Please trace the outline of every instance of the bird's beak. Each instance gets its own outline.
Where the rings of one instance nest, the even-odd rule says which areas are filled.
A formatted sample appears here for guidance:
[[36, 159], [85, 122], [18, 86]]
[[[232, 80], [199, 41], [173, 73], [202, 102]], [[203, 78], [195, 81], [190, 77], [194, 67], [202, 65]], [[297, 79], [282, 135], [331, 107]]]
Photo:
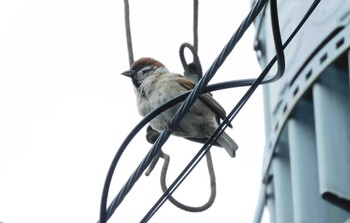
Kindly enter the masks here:
[[134, 70], [128, 70], [121, 73], [121, 74], [128, 77], [132, 78], [136, 73]]

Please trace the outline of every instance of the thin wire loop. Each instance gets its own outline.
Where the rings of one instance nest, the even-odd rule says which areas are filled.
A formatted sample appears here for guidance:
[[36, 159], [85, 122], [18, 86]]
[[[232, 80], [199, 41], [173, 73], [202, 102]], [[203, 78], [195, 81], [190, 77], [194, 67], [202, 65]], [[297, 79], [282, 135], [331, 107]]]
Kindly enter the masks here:
[[[197, 82], [201, 79], [203, 74], [201, 65], [199, 57], [195, 47], [188, 43], [182, 43], [180, 47], [179, 54], [181, 63], [184, 69], [184, 74], [187, 78], [188, 77], [196, 82]], [[188, 64], [185, 58], [184, 52], [185, 48], [187, 48], [191, 51], [193, 58], [193, 62]]]
[[[195, 79], [191, 77], [196, 76], [197, 78], [193, 81], [198, 82], [201, 78], [203, 73], [198, 54], [198, 26], [199, 6], [199, 1], [197, 0], [193, 0], [193, 45], [192, 45], [188, 43], [183, 43], [180, 47], [179, 53], [180, 57], [180, 60], [184, 69], [184, 75], [193, 79]], [[193, 62], [190, 64], [187, 63], [184, 54], [184, 48], [188, 48], [191, 52], [193, 56]], [[191, 69], [191, 66], [194, 66], [194, 69]], [[195, 72], [192, 71], [195, 70]]]
[[[216, 182], [212, 158], [209, 150], [207, 154], [206, 153], [206, 158], [208, 170], [210, 181], [210, 187], [211, 191], [210, 196], [207, 202], [203, 205], [196, 207], [186, 205], [176, 200], [174, 197], [170, 196], [168, 198], [169, 201], [177, 207], [183, 210], [191, 212], [201, 212], [206, 210], [211, 207], [215, 200], [216, 194]], [[161, 156], [164, 160], [164, 164], [161, 173], [161, 187], [163, 192], [166, 192], [168, 189], [166, 185], [166, 175], [170, 160], [170, 156], [166, 154], [161, 151], [160, 158]]]

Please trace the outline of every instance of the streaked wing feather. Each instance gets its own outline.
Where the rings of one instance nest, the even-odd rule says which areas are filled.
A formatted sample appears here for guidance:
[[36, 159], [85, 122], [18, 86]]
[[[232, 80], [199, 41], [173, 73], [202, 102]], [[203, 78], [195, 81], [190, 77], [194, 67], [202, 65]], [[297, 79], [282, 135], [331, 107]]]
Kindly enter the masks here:
[[[221, 119], [227, 118], [226, 117], [226, 113], [223, 107], [214, 99], [210, 93], [200, 94], [199, 98]], [[185, 89], [190, 90], [194, 88], [195, 84], [192, 80], [182, 77], [184, 76], [179, 75], [178, 81], [180, 85], [184, 87]], [[231, 123], [229, 126], [232, 127]]]

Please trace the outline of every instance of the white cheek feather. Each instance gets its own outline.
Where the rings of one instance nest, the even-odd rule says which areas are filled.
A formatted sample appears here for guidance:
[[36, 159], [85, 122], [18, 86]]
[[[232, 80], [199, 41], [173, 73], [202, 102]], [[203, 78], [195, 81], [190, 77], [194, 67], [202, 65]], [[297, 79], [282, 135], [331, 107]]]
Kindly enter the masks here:
[[141, 116], [145, 116], [149, 113], [154, 109], [152, 105], [149, 100], [149, 96], [152, 90], [153, 82], [155, 81], [156, 77], [157, 76], [150, 76], [144, 80], [137, 91], [136, 90], [137, 98], [137, 104], [139, 113]]
[[159, 67], [153, 71], [153, 75], [156, 75], [165, 73], [169, 73], [169, 70], [165, 67]]

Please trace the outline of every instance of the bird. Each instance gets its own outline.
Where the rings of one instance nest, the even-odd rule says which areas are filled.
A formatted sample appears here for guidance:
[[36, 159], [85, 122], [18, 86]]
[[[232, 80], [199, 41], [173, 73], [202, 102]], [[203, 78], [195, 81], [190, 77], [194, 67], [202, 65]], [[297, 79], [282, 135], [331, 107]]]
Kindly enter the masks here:
[[[121, 74], [131, 79], [135, 92], [138, 111], [140, 115], [144, 117], [158, 107], [177, 96], [193, 89], [196, 83], [192, 80], [180, 74], [170, 72], [167, 67], [157, 60], [150, 57], [142, 57], [134, 62], [129, 70], [124, 71]], [[220, 120], [226, 118], [226, 113], [223, 107], [213, 98], [211, 93], [205, 93], [200, 95], [184, 116], [175, 129], [171, 129], [173, 135], [201, 143], [205, 143], [216, 130], [219, 126]], [[181, 104], [179, 103], [162, 112], [150, 121], [150, 127], [160, 133], [170, 126], [169, 124]], [[224, 148], [231, 157], [235, 157], [235, 153], [238, 148], [237, 144], [227, 133], [223, 132], [214, 145]]]

